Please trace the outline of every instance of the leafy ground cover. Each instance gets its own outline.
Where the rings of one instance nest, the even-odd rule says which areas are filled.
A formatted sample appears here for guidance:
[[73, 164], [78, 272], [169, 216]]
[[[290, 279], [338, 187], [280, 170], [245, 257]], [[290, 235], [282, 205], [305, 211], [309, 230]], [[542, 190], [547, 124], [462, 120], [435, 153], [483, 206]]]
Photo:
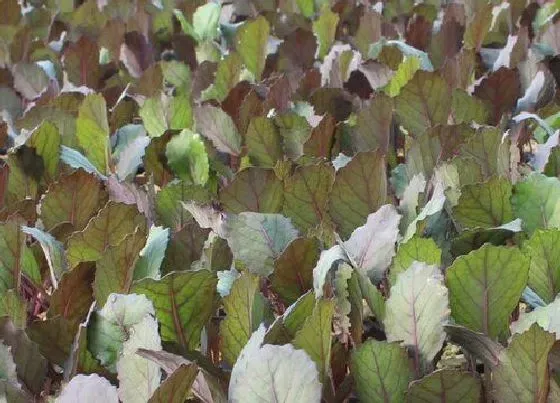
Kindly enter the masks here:
[[560, 79], [560, 6], [559, 2], [399, 0], [378, 3], [349, 0], [240, 0], [216, 2], [201, 0], [0, 0], [0, 145], [5, 151], [0, 162], [0, 401], [111, 402], [368, 402], [560, 402], [560, 145], [560, 100], [556, 89]]

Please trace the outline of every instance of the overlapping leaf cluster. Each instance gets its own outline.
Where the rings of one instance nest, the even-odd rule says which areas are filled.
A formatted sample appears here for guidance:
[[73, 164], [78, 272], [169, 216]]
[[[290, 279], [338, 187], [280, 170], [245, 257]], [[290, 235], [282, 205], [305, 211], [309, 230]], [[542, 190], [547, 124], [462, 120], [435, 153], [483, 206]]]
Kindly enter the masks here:
[[560, 402], [560, 247], [560, 102], [556, 91], [560, 78], [560, 3], [519, 0], [410, 1], [298, 0], [141, 0], [31, 1], [1, 0], [0, 5], [0, 144], [5, 151], [0, 162], [0, 401], [113, 402], [341, 402], [356, 398], [365, 402]]

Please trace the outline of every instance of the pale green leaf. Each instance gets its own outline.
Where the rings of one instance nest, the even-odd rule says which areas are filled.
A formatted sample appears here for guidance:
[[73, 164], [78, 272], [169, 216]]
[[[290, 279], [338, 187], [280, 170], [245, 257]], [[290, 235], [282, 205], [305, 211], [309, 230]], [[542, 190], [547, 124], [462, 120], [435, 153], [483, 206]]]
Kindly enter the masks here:
[[135, 276], [138, 278], [148, 278], [159, 279], [160, 275], [160, 268], [164, 258], [169, 239], [170, 233], [169, 229], [167, 228], [152, 226], [149, 231], [145, 246], [139, 253], [139, 259], [136, 264], [135, 271]]
[[71, 379], [70, 382], [64, 385], [60, 394], [55, 401], [57, 403], [74, 403], [78, 402], [89, 403], [93, 403], [101, 401], [109, 403], [118, 403], [118, 398], [117, 389], [106, 379], [96, 374], [87, 375], [79, 374]]
[[241, 154], [241, 144], [242, 140], [233, 120], [223, 109], [210, 105], [204, 105], [196, 108], [195, 114], [196, 116], [196, 131], [211, 141], [218, 151], [235, 155]]
[[264, 339], [265, 329], [262, 325], [252, 336], [240, 354], [238, 359], [233, 368], [229, 386], [229, 400], [233, 403], [240, 403], [256, 401], [269, 402], [298, 402], [319, 403], [321, 399], [321, 392], [322, 386], [318, 378], [318, 374], [315, 364], [303, 350], [297, 350], [290, 344], [280, 346], [272, 345], [261, 345]]
[[517, 320], [509, 325], [512, 333], [513, 334], [520, 334], [530, 329], [533, 324], [536, 323], [547, 332], [554, 333], [556, 340], [560, 340], [560, 298], [556, 298], [553, 302], [545, 306], [539, 306], [529, 313], [522, 312]]
[[438, 267], [415, 261], [405, 272], [399, 274], [395, 285], [391, 287], [390, 296], [386, 304], [386, 315], [384, 321], [388, 342], [401, 341], [406, 346], [410, 347], [414, 353], [415, 363], [419, 369], [421, 362], [430, 363], [442, 347], [445, 339], [445, 334], [443, 326], [447, 321], [449, 316], [448, 297], [448, 292], [444, 284], [443, 276]]
[[398, 225], [401, 217], [393, 206], [386, 204], [375, 212], [369, 215], [365, 224], [353, 231], [349, 239], [343, 243], [343, 247], [354, 267], [358, 269], [362, 274], [366, 274], [378, 280], [382, 278], [392, 259], [395, 254], [395, 247], [399, 233]]
[[226, 224], [226, 237], [235, 259], [241, 260], [248, 268], [251, 272], [266, 276], [272, 273], [274, 269], [274, 261], [284, 250], [289, 243], [298, 236], [298, 232], [293, 226], [290, 220], [283, 216], [278, 214], [265, 214], [246, 212], [238, 215], [230, 216]]
[[159, 385], [161, 380], [161, 370], [159, 365], [137, 354], [137, 350], [141, 348], [153, 350], [162, 350], [160, 337], [158, 331], [157, 321], [152, 316], [147, 315], [139, 322], [133, 325], [127, 330], [128, 338], [123, 344], [123, 350], [122, 355], [117, 362], [117, 370], [119, 382], [118, 395], [123, 402], [138, 403], [142, 403], [147, 402]]

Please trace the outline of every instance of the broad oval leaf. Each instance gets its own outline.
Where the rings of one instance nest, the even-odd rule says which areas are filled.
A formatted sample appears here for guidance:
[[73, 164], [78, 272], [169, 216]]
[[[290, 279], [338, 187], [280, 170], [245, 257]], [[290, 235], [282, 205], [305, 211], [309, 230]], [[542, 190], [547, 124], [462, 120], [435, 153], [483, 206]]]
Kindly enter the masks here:
[[424, 263], [414, 262], [406, 271], [398, 275], [396, 283], [390, 290], [390, 296], [386, 303], [386, 315], [384, 321], [388, 342], [401, 341], [406, 346], [410, 346], [414, 353], [417, 372], [421, 365], [421, 361], [430, 362], [442, 347], [445, 339], [445, 334], [443, 326], [447, 321], [449, 316], [448, 297], [448, 291], [445, 286], [443, 276], [437, 266], [431, 266]]
[[509, 316], [516, 306], [527, 283], [529, 267], [529, 260], [516, 248], [499, 247], [490, 245], [486, 245], [481, 248], [456, 259], [446, 273], [446, 283], [449, 289], [451, 312], [453, 317], [457, 323], [462, 324], [475, 331], [484, 333], [494, 339], [507, 332]]
[[319, 403], [321, 399], [321, 384], [318, 378], [318, 374], [315, 364], [303, 350], [297, 350], [290, 343], [281, 346], [271, 345], [261, 345], [264, 339], [265, 329], [262, 325], [251, 337], [242, 351], [232, 371], [229, 387], [229, 401], [237, 403], [253, 401], [271, 402], [300, 402]]

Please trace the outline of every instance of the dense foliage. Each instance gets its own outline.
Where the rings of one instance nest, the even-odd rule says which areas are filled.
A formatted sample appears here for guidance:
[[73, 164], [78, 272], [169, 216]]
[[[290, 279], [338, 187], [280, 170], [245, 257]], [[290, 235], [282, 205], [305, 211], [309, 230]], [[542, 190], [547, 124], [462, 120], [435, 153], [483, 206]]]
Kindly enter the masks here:
[[0, 145], [5, 151], [0, 162], [0, 401], [113, 402], [344, 402], [560, 402], [560, 130], [560, 3], [523, 0], [412, 1], [324, 0], [0, 0]]

